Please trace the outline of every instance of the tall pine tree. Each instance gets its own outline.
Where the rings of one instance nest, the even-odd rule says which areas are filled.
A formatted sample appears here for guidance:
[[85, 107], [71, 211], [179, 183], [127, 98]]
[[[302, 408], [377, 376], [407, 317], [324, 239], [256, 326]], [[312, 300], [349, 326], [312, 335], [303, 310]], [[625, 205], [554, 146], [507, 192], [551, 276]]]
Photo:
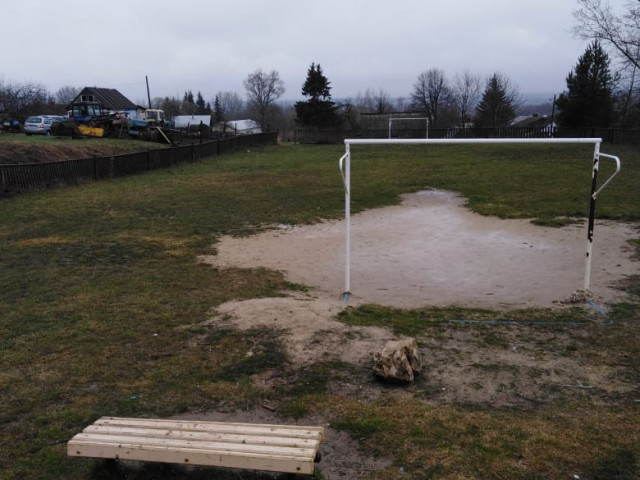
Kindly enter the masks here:
[[493, 76], [488, 79], [482, 98], [477, 108], [475, 123], [477, 127], [488, 128], [495, 128], [505, 126], [511, 122], [515, 116], [516, 100], [517, 93], [509, 87], [509, 82], [506, 78], [496, 72]]
[[213, 115], [213, 120], [215, 123], [219, 123], [224, 121], [224, 113], [221, 106], [219, 95], [216, 95], [214, 100]]
[[608, 55], [597, 40], [588, 46], [584, 53], [579, 59], [573, 71], [566, 76], [567, 91], [562, 93], [559, 97], [556, 104], [558, 108], [558, 120], [560, 125], [566, 127], [609, 127], [613, 120], [613, 92], [614, 78], [610, 72]]
[[302, 88], [302, 95], [310, 99], [295, 103], [296, 117], [296, 121], [302, 126], [318, 128], [325, 128], [335, 126], [337, 117], [335, 109], [335, 104], [331, 100], [330, 88], [330, 83], [327, 78], [323, 73], [320, 64], [316, 66], [313, 62], [307, 73], [307, 77]]

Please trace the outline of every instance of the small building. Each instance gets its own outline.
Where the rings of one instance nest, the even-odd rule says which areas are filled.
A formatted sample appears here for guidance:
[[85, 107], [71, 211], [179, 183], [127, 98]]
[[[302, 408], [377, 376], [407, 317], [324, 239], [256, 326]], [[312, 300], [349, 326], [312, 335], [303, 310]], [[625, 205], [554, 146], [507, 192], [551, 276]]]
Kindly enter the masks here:
[[117, 90], [115, 89], [92, 87], [85, 87], [72, 101], [66, 108], [69, 113], [70, 117], [80, 120], [85, 120], [93, 117], [112, 114], [117, 112], [122, 113], [131, 118], [136, 118], [139, 112], [144, 111], [144, 107], [137, 106]]
[[117, 112], [127, 112], [130, 116], [135, 117], [138, 110], [144, 110], [144, 108], [133, 103], [116, 89], [92, 87], [85, 87], [73, 100], [71, 103], [99, 104], [102, 111]]
[[258, 123], [253, 120], [247, 119], [243, 120], [235, 120], [227, 122], [224, 127], [226, 133], [229, 133], [239, 135], [257, 134], [262, 133], [261, 127]]
[[519, 128], [524, 131], [523, 137], [550, 137], [554, 136], [557, 129], [557, 125], [550, 116], [534, 114], [532, 115], [520, 116], [515, 118], [511, 123], [510, 126]]
[[178, 115], [173, 117], [173, 126], [176, 128], [188, 128], [192, 126], [197, 126], [201, 124], [205, 125], [210, 128], [211, 124], [212, 116], [210, 115]]
[[532, 115], [525, 115], [514, 118], [510, 124], [510, 126], [521, 127], [545, 127], [549, 126], [553, 122], [551, 118], [545, 115], [540, 115], [536, 113]]

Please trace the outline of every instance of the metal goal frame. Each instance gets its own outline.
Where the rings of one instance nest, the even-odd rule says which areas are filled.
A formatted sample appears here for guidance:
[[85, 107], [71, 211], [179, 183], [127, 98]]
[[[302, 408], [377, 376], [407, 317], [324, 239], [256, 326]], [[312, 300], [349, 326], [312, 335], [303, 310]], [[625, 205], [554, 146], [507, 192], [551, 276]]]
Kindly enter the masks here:
[[[344, 296], [345, 302], [351, 293], [351, 163], [351, 145], [394, 145], [403, 144], [410, 145], [463, 144], [588, 144], [594, 144], [591, 186], [589, 204], [589, 214], [587, 232], [587, 244], [584, 273], [583, 290], [588, 291], [590, 286], [591, 262], [593, 249], [596, 199], [599, 194], [621, 170], [621, 162], [618, 157], [600, 152], [601, 138], [541, 138], [521, 139], [500, 138], [496, 139], [344, 139], [345, 153], [339, 160], [339, 167], [345, 190], [345, 269]], [[601, 157], [615, 161], [616, 171], [598, 188], [597, 183]]]
[[389, 117], [388, 122], [388, 138], [392, 140], [392, 126], [394, 121], [416, 121], [416, 120], [425, 122], [425, 139], [429, 139], [429, 121], [428, 117]]

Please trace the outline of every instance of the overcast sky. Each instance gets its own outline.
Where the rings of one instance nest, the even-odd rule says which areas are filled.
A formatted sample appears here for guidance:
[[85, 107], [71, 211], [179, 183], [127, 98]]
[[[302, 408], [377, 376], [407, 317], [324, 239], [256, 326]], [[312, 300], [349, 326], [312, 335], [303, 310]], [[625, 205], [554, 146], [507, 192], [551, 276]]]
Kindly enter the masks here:
[[[316, 1], [294, 0], [104, 0], [25, 0], [1, 2], [2, 42], [0, 49], [0, 80], [10, 83], [29, 82], [42, 83], [53, 95], [62, 86], [116, 88], [134, 102], [146, 104], [145, 75], [149, 78], [151, 96], [183, 96], [185, 90], [200, 91], [208, 102], [218, 91], [233, 91], [245, 97], [243, 81], [254, 69], [277, 70], [286, 87], [284, 98], [297, 101], [310, 63], [319, 63], [331, 83], [333, 98], [353, 98], [368, 88], [387, 92], [393, 97], [408, 96], [419, 73], [432, 68], [442, 69], [449, 78], [466, 69], [483, 76], [499, 71], [510, 78], [523, 94], [553, 95], [565, 89], [565, 78], [587, 46], [585, 42], [571, 37], [576, 0], [326, 0]], [[621, 5], [624, 0], [612, 0], [613, 5]]]

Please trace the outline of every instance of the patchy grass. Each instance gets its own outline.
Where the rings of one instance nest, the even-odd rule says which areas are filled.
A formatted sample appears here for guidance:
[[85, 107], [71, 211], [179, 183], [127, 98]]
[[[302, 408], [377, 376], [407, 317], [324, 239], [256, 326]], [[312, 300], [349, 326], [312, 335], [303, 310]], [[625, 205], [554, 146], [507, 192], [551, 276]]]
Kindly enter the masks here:
[[474, 328], [483, 328], [482, 325], [517, 325], [558, 326], [587, 325], [603, 321], [595, 311], [590, 311], [580, 307], [557, 310], [530, 308], [504, 312], [485, 309], [470, 309], [453, 306], [449, 307], [437, 307], [412, 310], [404, 310], [373, 305], [365, 305], [357, 307], [348, 307], [338, 314], [339, 319], [350, 325], [387, 327], [393, 330], [396, 335], [416, 336], [444, 325], [461, 324], [470, 325]]
[[[6, 479], [156, 478], [164, 467], [154, 466], [120, 476], [102, 471], [99, 462], [68, 460], [63, 443], [100, 415], [167, 416], [188, 410], [247, 409], [266, 398], [283, 403], [284, 412], [296, 417], [318, 411], [361, 440], [366, 452], [397, 457], [393, 471], [371, 473], [370, 478], [396, 478], [401, 465], [407, 478], [572, 478], [625, 478], [638, 473], [638, 404], [632, 395], [592, 403], [587, 397], [516, 411], [417, 400], [365, 402], [331, 393], [330, 380], [353, 374], [344, 365], [322, 364], [303, 372], [290, 372], [277, 332], [253, 331], [242, 333], [203, 326], [212, 308], [228, 300], [279, 295], [294, 287], [280, 273], [263, 269], [210, 269], [196, 266], [196, 255], [215, 252], [215, 241], [222, 235], [249, 235], [274, 224], [306, 224], [343, 215], [343, 188], [336, 168], [343, 146], [275, 146], [138, 176], [0, 200], [0, 379], [0, 470]], [[446, 188], [459, 191], [469, 199], [469, 206], [480, 213], [508, 218], [532, 218], [552, 222], [565, 218], [584, 218], [587, 212], [591, 152], [585, 147], [447, 147], [353, 148], [353, 195], [355, 211], [398, 202], [401, 193], [427, 188]], [[549, 330], [579, 332], [560, 351], [581, 361], [615, 366], [637, 393], [639, 301], [614, 306], [609, 316], [615, 324], [604, 328], [594, 312], [525, 310], [509, 313], [509, 320], [546, 322]], [[504, 320], [504, 313], [453, 308], [400, 311], [368, 306], [346, 311], [340, 319], [355, 324], [385, 325], [399, 334], [439, 337], [453, 328], [475, 333], [475, 347], [499, 351], [509, 344], [505, 327], [491, 329], [482, 324], [449, 324], [454, 319]], [[622, 157], [623, 173], [598, 199], [598, 218], [638, 221], [640, 209], [640, 155], [636, 147], [608, 146], [602, 150]], [[273, 393], [254, 386], [252, 375], [279, 368], [293, 383]], [[529, 342], [543, 344], [538, 328], [529, 325], [520, 335]], [[201, 473], [179, 471], [171, 478], [200, 478]], [[258, 479], [262, 476], [235, 472], [224, 478]], [[637, 295], [637, 277], [622, 287]], [[577, 321], [589, 323], [582, 331], [569, 326]]]
[[344, 398], [330, 397], [316, 403], [316, 409], [329, 409], [336, 415], [333, 425], [351, 433], [371, 454], [383, 455], [391, 453], [395, 456], [394, 466], [369, 478], [396, 479], [402, 469], [402, 478], [414, 479], [435, 478], [449, 479], [466, 478], [573, 478], [575, 474], [582, 478], [631, 478], [639, 472], [636, 444], [629, 445], [629, 439], [637, 437], [636, 422], [627, 421], [638, 410], [631, 408], [594, 410], [572, 402], [562, 405], [540, 408], [533, 411], [498, 411], [479, 408], [466, 408], [454, 405], [431, 405], [416, 401], [390, 401], [374, 405], [367, 405]]

